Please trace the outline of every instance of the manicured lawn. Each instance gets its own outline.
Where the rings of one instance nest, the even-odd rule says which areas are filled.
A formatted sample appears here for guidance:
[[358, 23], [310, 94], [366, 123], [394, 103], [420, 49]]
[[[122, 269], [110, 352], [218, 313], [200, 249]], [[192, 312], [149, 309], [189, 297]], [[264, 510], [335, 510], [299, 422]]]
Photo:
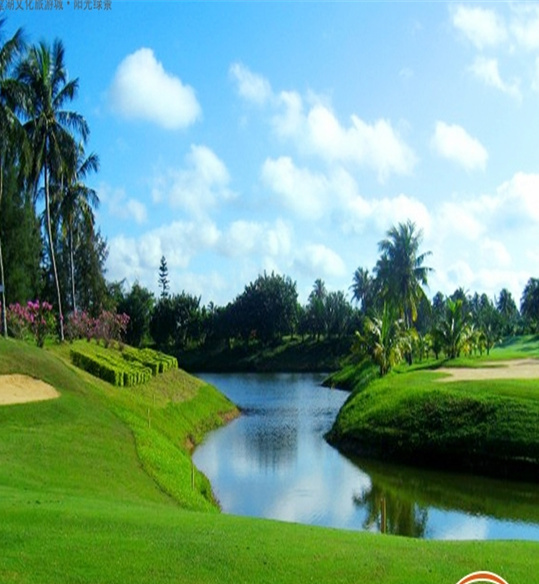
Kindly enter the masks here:
[[235, 411], [232, 404], [212, 388], [180, 371], [168, 372], [137, 388], [117, 388], [94, 378], [69, 364], [69, 345], [42, 350], [17, 342], [0, 339], [0, 373], [23, 373], [44, 379], [58, 390], [62, 397], [51, 401], [0, 407], [0, 583], [5, 584], [117, 584], [201, 582], [308, 582], [455, 583], [467, 573], [481, 569], [498, 572], [510, 582], [539, 582], [539, 544], [523, 542], [434, 542], [302, 526], [219, 514], [211, 501], [206, 480], [196, 473], [194, 487], [189, 447]]
[[537, 338], [524, 338], [495, 349], [490, 356], [461, 358], [457, 360], [417, 363], [411, 368], [401, 366], [383, 378], [358, 388], [342, 409], [330, 434], [330, 440], [348, 451], [397, 459], [444, 468], [461, 468], [503, 476], [539, 479], [539, 383], [537, 379], [489, 379], [443, 382], [448, 374], [438, 371], [442, 366], [450, 371], [470, 367], [487, 367], [500, 369], [509, 357], [523, 359], [522, 348], [528, 349], [531, 355], [539, 350]]

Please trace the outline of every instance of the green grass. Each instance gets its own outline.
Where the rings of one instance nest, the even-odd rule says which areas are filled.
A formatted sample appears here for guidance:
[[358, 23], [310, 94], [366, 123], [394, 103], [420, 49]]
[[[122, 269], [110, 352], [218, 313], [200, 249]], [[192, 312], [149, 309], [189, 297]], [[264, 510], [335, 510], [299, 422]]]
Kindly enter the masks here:
[[454, 583], [467, 573], [480, 569], [493, 570], [512, 582], [539, 582], [539, 544], [523, 542], [430, 542], [228, 516], [216, 513], [199, 474], [193, 490], [189, 449], [207, 431], [234, 413], [233, 405], [212, 388], [176, 369], [135, 388], [116, 388], [73, 367], [69, 361], [69, 345], [42, 350], [14, 341], [0, 339], [0, 373], [23, 373], [44, 379], [58, 389], [62, 397], [51, 401], [0, 407], [0, 583], [5, 584], [156, 584], [192, 582], [380, 582], [385, 584]]
[[522, 347], [527, 348], [532, 355], [539, 350], [539, 343], [536, 338], [525, 338], [509, 343], [493, 351], [489, 358], [463, 358], [452, 361], [427, 362], [410, 368], [402, 367], [386, 376], [356, 390], [343, 407], [329, 436], [331, 442], [350, 452], [444, 468], [460, 468], [472, 471], [516, 478], [532, 477], [535, 481], [539, 475], [539, 385], [537, 380], [488, 380], [439, 383], [442, 374], [435, 371], [440, 365], [455, 367], [485, 366], [496, 367], [501, 359], [522, 358]]

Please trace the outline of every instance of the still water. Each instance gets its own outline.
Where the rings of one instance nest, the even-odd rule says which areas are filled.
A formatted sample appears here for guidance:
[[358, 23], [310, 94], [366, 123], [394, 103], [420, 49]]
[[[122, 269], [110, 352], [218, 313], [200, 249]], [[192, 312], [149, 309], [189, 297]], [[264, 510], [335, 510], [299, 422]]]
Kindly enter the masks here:
[[202, 378], [215, 386], [242, 409], [242, 417], [210, 434], [194, 454], [194, 462], [210, 479], [215, 494], [226, 513], [355, 530], [379, 531], [429, 539], [524, 539], [539, 540], [539, 486], [456, 474], [434, 472], [364, 460], [350, 460], [326, 443], [322, 435], [329, 430], [348, 393], [321, 387], [322, 376], [305, 374], [200, 374]]

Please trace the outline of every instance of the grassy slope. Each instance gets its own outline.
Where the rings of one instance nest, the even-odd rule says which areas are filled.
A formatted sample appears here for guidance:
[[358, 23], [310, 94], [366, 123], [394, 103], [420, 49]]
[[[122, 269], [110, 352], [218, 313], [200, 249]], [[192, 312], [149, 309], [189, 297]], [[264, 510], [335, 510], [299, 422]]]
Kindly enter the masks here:
[[[539, 388], [536, 380], [494, 380], [455, 382], [444, 384], [438, 381], [441, 375], [434, 370], [440, 363], [430, 363], [426, 371], [421, 365], [411, 369], [403, 368], [355, 392], [342, 409], [328, 438], [346, 450], [445, 467], [465, 467], [496, 474], [519, 475], [537, 479], [539, 475]], [[444, 362], [445, 366], [479, 366], [509, 358], [539, 355], [539, 342], [534, 338], [517, 339], [493, 351], [489, 358], [461, 359], [455, 362]]]
[[[179, 372], [137, 391], [115, 389], [72, 368], [65, 358], [65, 348], [42, 351], [11, 341], [0, 340], [0, 373], [28, 373], [51, 383], [62, 393], [60, 399], [47, 402], [1, 407], [0, 417], [0, 583], [89, 583], [270, 582], [379, 582], [391, 584], [455, 582], [468, 572], [485, 569], [500, 573], [510, 582], [539, 582], [539, 544], [520, 542], [428, 542], [317, 528], [188, 510], [179, 506], [174, 497], [167, 495], [167, 476], [177, 488], [172, 494], [192, 508], [207, 508], [207, 499], [191, 492], [190, 476], [186, 484], [183, 470], [186, 444], [199, 438], [203, 430], [219, 420], [218, 412], [230, 411], [231, 405], [210, 389]], [[144, 465], [161, 484], [160, 488], [144, 469]], [[144, 460], [147, 448], [150, 462]]]

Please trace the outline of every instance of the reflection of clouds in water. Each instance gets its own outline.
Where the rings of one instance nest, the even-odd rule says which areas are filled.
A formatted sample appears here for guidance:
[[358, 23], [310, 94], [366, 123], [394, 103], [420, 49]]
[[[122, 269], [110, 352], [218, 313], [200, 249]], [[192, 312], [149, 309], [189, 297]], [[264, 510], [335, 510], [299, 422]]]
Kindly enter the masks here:
[[[323, 438], [347, 395], [317, 387], [318, 381], [307, 376], [284, 376], [271, 377], [271, 386], [264, 389], [262, 382], [269, 379], [262, 376], [224, 376], [214, 384], [219, 387], [230, 380], [238, 394], [230, 396], [243, 407], [249, 406], [246, 414], [208, 436], [204, 444], [194, 452], [194, 464], [211, 479], [213, 491], [227, 513], [276, 519], [284, 521], [336, 527], [345, 529], [379, 531], [381, 517], [381, 500], [385, 502], [387, 529], [391, 532], [437, 539], [539, 539], [539, 522], [534, 520], [539, 512], [525, 511], [539, 501], [535, 488], [524, 485], [495, 483], [486, 479], [468, 477], [463, 487], [460, 475], [457, 481], [450, 475], [366, 460], [349, 460], [327, 444]], [[489, 516], [493, 509], [500, 513], [507, 512], [506, 501], [519, 502], [515, 510], [517, 522], [511, 514], [500, 521]], [[528, 526], [517, 520], [528, 516], [532, 523]], [[472, 515], [480, 511], [484, 516]]]
[[[440, 533], [434, 535], [436, 539], [447, 540], [484, 540], [488, 538], [489, 532], [489, 522], [487, 518], [481, 517], [472, 517], [460, 515], [456, 517], [456, 521], [450, 525], [441, 528]], [[452, 519], [447, 517], [448, 522]]]
[[356, 528], [360, 527], [363, 518], [358, 518], [358, 509], [353, 503], [351, 494], [356, 490], [362, 490], [369, 487], [370, 482], [367, 476], [352, 465], [332, 465], [334, 453], [330, 451], [321, 459], [309, 476], [300, 473], [295, 480], [284, 486], [281, 492], [276, 494], [271, 503], [266, 509], [265, 516], [285, 521], [312, 524]]

